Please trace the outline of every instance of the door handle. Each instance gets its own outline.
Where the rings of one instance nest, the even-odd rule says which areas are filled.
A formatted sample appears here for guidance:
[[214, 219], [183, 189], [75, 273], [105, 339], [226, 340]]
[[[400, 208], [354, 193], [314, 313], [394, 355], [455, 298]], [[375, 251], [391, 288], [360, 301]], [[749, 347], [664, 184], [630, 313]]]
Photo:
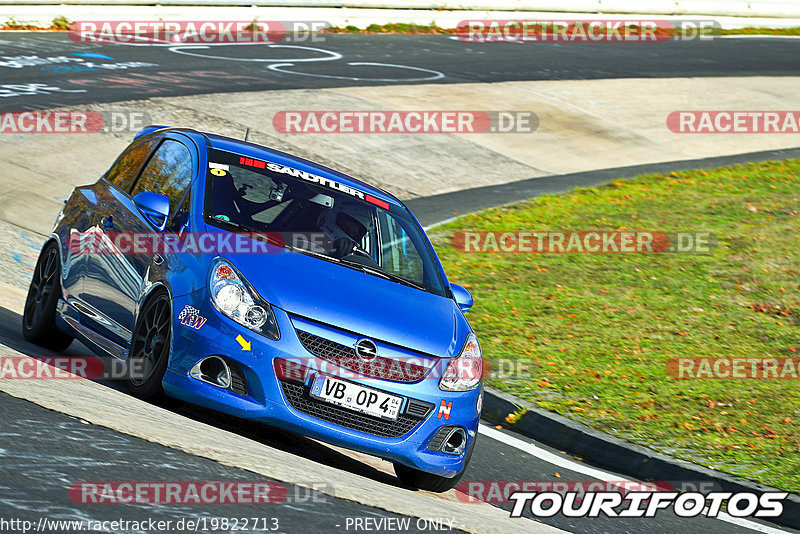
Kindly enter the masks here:
[[103, 226], [103, 230], [105, 231], [114, 227], [113, 216], [106, 216], [101, 219], [101, 222]]

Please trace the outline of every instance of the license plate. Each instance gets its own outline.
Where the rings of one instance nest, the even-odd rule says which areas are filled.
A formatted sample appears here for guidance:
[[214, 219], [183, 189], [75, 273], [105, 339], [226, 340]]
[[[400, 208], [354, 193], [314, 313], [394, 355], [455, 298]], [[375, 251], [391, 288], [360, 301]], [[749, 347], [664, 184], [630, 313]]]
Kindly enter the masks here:
[[396, 420], [402, 405], [402, 398], [356, 384], [326, 376], [316, 375], [310, 392], [311, 396], [326, 402], [366, 414], [390, 420]]

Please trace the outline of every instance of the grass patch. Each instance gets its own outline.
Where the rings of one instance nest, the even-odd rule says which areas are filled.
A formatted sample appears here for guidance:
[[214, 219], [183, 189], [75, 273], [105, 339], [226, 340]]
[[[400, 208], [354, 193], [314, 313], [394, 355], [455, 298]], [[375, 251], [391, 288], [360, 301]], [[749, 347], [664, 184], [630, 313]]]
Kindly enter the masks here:
[[712, 35], [765, 35], [788, 36], [800, 36], [800, 27], [779, 28], [745, 27], [747, 28], [725, 29], [712, 31]]
[[17, 31], [21, 30], [30, 31], [67, 31], [72, 22], [65, 17], [60, 16], [53, 19], [50, 26], [45, 27], [34, 23], [30, 23], [19, 21], [12, 17], [6, 20], [4, 23], [0, 24], [0, 31], [5, 30], [13, 30]]
[[357, 33], [364, 34], [387, 33], [418, 34], [430, 34], [455, 33], [455, 29], [448, 29], [440, 27], [434, 22], [430, 24], [399, 23], [371, 24], [363, 29], [353, 25], [349, 25], [344, 27], [333, 26], [325, 29], [322, 33]]
[[[489, 376], [488, 384], [596, 428], [694, 462], [794, 492], [800, 491], [800, 380], [674, 380], [667, 375], [666, 363], [672, 357], [800, 357], [800, 245], [800, 159], [734, 166], [715, 170], [643, 175], [635, 179], [548, 196], [463, 217], [433, 231], [431, 236], [451, 279], [470, 288], [477, 301], [469, 316], [488, 360], [522, 363], [529, 371], [511, 377]], [[707, 231], [716, 235], [719, 244], [712, 254], [464, 254], [450, 245], [452, 233], [463, 230], [512, 231], [594, 230]]]

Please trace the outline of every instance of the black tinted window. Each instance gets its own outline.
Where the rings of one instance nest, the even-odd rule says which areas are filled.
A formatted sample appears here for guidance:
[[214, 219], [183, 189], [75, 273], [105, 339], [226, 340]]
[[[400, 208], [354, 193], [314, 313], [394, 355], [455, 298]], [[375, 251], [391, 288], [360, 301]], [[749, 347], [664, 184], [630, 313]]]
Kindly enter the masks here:
[[138, 173], [153, 148], [156, 141], [152, 140], [144, 143], [135, 143], [128, 147], [124, 153], [119, 158], [106, 175], [106, 179], [128, 193]]
[[173, 214], [178, 208], [178, 203], [183, 197], [191, 181], [193, 165], [189, 149], [180, 142], [168, 139], [161, 144], [151, 158], [142, 172], [134, 188], [132, 196], [142, 192], [153, 192], [169, 196]]

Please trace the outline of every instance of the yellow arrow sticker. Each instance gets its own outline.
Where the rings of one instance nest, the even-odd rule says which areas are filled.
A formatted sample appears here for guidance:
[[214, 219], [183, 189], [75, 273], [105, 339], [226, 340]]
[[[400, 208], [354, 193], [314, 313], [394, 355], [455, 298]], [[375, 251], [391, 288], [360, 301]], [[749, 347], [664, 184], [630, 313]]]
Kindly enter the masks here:
[[245, 340], [241, 334], [239, 334], [236, 338], [237, 342], [241, 345], [243, 351], [250, 351], [251, 349], [251, 342]]

